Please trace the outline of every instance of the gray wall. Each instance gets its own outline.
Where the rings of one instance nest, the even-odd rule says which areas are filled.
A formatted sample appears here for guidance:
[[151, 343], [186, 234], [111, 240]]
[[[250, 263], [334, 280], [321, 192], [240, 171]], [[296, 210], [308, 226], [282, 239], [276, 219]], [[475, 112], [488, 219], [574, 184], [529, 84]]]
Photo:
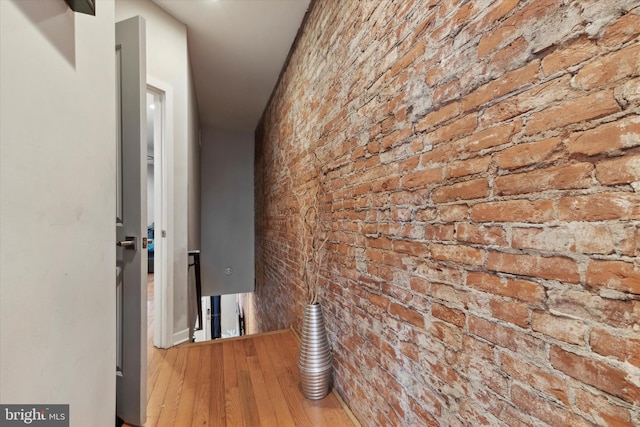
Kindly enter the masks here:
[[[254, 288], [254, 188], [253, 184], [254, 146], [254, 131], [222, 130], [204, 130], [202, 135], [201, 160], [201, 245], [202, 284], [203, 295], [217, 295], [247, 292], [252, 292]], [[231, 268], [231, 275], [225, 272], [226, 268]]]
[[[198, 114], [191, 114], [189, 118], [188, 129], [189, 138], [188, 151], [188, 250], [200, 249], [200, 215], [201, 211], [200, 200], [200, 126]], [[189, 73], [189, 81], [190, 95], [189, 100], [191, 111], [197, 112], [197, 101], [191, 73]]]

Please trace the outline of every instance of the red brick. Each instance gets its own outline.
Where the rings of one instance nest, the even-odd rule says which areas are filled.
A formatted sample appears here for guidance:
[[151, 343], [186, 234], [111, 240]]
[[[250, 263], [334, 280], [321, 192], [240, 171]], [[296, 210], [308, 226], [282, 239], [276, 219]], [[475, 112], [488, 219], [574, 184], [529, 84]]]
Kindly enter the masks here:
[[488, 245], [507, 246], [508, 244], [505, 231], [502, 227], [479, 225], [462, 223], [457, 226], [457, 240], [461, 242], [481, 244]]
[[594, 57], [598, 50], [596, 43], [588, 38], [587, 35], [576, 39], [567, 46], [559, 49], [546, 56], [542, 62], [542, 69], [544, 74], [548, 76], [556, 72], [565, 70], [570, 67]]
[[446, 179], [454, 178], [486, 172], [491, 162], [491, 157], [481, 157], [467, 160], [452, 162], [446, 165]]
[[545, 288], [537, 283], [524, 280], [513, 280], [503, 279], [492, 274], [479, 272], [469, 272], [467, 275], [466, 284], [476, 289], [493, 294], [517, 299], [521, 301], [538, 304], [545, 300]]
[[371, 188], [369, 184], [362, 184], [352, 188], [351, 195], [353, 197], [361, 196], [365, 195], [369, 193]]
[[433, 321], [430, 328], [428, 330], [429, 333], [438, 340], [457, 351], [462, 348], [462, 334], [460, 329], [445, 323], [437, 321]]
[[425, 261], [417, 266], [415, 272], [419, 275], [426, 278], [431, 282], [454, 284], [459, 284], [462, 280], [462, 273], [459, 267], [450, 267], [446, 266], [441, 263], [430, 260], [429, 261]]
[[533, 201], [525, 200], [511, 200], [499, 202], [481, 203], [473, 206], [471, 210], [471, 220], [479, 222], [521, 222], [542, 223], [552, 219], [554, 212], [553, 203], [548, 200], [537, 200]]
[[380, 249], [389, 250], [392, 248], [392, 242], [390, 239], [383, 237], [378, 237], [380, 238], [375, 238], [367, 239], [368, 245], [369, 247], [374, 248]]
[[619, 80], [628, 77], [640, 75], [640, 62], [638, 59], [640, 56], [640, 46], [636, 45], [602, 57], [597, 58], [585, 66], [579, 71], [574, 80], [575, 84], [580, 88], [586, 90], [590, 90], [603, 87], [607, 87], [612, 85]]
[[438, 260], [469, 265], [482, 265], [484, 261], [485, 250], [459, 245], [451, 245], [435, 244], [435, 243], [430, 246], [431, 257]]
[[575, 237], [575, 251], [587, 254], [608, 254], [613, 253], [618, 245], [618, 236], [613, 234], [611, 229], [604, 225], [587, 223], [572, 223], [569, 228]]
[[618, 261], [590, 260], [587, 265], [586, 282], [589, 286], [600, 287], [640, 295], [640, 270], [630, 262]]
[[579, 276], [577, 263], [571, 259], [563, 257], [544, 257], [521, 254], [511, 254], [496, 252], [489, 252], [487, 260], [487, 268], [491, 270], [499, 271], [508, 273], [542, 278], [572, 283], [578, 283], [580, 278]]
[[[434, 147], [431, 147], [427, 137], [416, 139], [429, 148], [420, 155], [420, 164], [424, 167], [430, 167], [439, 166], [451, 158], [451, 144], [441, 144]], [[423, 150], [423, 145], [418, 148], [414, 149], [415, 153]]]
[[410, 280], [410, 286], [411, 290], [421, 295], [427, 296], [431, 295], [431, 282], [421, 277], [412, 276]]
[[477, 114], [469, 114], [460, 118], [429, 133], [425, 134], [426, 141], [430, 144], [435, 145], [470, 134], [477, 128]]
[[550, 81], [535, 86], [525, 91], [513, 96], [507, 98], [485, 109], [481, 117], [481, 124], [485, 126], [500, 122], [510, 120], [525, 113], [543, 106], [556, 104], [559, 101], [564, 101], [572, 99], [579, 95], [579, 94], [571, 89], [571, 80], [569, 76], [561, 76]]
[[425, 74], [425, 78], [424, 80], [426, 84], [430, 87], [437, 86], [441, 81], [445, 80], [448, 76], [447, 70], [442, 67], [438, 66], [434, 66]]
[[401, 129], [394, 131], [380, 140], [380, 145], [382, 150], [385, 150], [393, 146], [406, 141], [410, 137], [414, 134], [410, 126], [408, 126]]
[[595, 328], [590, 332], [590, 344], [593, 351], [601, 355], [614, 357], [620, 361], [630, 363], [637, 367], [640, 367], [640, 338], [637, 337], [633, 338], [613, 335], [605, 329]]
[[464, 327], [466, 318], [465, 314], [459, 310], [454, 309], [437, 303], [433, 303], [432, 308], [432, 313], [433, 317], [438, 318], [454, 325], [460, 328]]
[[410, 406], [416, 417], [419, 421], [419, 425], [423, 425], [426, 427], [437, 427], [440, 425], [431, 413], [423, 408], [421, 404], [417, 403], [416, 400], [410, 398]]
[[426, 46], [426, 39], [421, 39], [404, 55], [396, 62], [390, 70], [389, 73], [391, 76], [395, 76], [401, 71], [405, 69], [410, 65], [418, 58], [424, 55]]
[[[382, 283], [382, 292], [386, 295], [393, 299], [406, 305], [414, 301], [414, 295], [404, 286], [400, 287], [390, 283]], [[416, 307], [411, 308], [418, 309], [417, 305]]]
[[500, 352], [500, 369], [509, 376], [530, 385], [538, 390], [553, 396], [565, 404], [569, 404], [568, 393], [568, 388], [564, 379], [552, 372], [548, 369], [544, 369], [529, 363], [523, 359], [527, 355], [522, 355], [518, 358], [504, 352]]
[[618, 112], [620, 108], [613, 96], [613, 91], [609, 90], [605, 90], [579, 98], [567, 101], [557, 106], [548, 108], [540, 112], [534, 113], [528, 121], [525, 130], [526, 134], [531, 135], [547, 130], [563, 127], [571, 124], [599, 118]]
[[365, 147], [361, 146], [355, 148], [354, 149], [351, 154], [351, 160], [354, 161], [360, 159], [365, 156]]
[[[469, 19], [470, 15], [473, 13], [474, 3], [468, 3], [461, 6], [458, 6], [459, 8], [454, 15], [444, 20], [445, 24], [434, 30], [431, 36], [432, 40], [441, 40], [450, 34], [455, 29], [461, 25], [465, 24]], [[442, 8], [448, 4], [444, 3], [440, 7]]]
[[[420, 163], [420, 156], [417, 155], [399, 160], [396, 160], [393, 164], [393, 166], [396, 166], [399, 173], [405, 173], [409, 171], [413, 171]], [[387, 173], [384, 177], [387, 178], [388, 176], [388, 170]]]
[[498, 153], [497, 158], [498, 165], [503, 169], [513, 169], [525, 166], [549, 162], [558, 159], [561, 155], [561, 138], [550, 138], [529, 143], [520, 144], [506, 149]]
[[592, 425], [582, 418], [572, 413], [565, 407], [544, 399], [538, 395], [516, 384], [511, 389], [511, 401], [517, 406], [526, 412], [553, 426], [558, 426], [589, 427]]
[[439, 105], [444, 104], [452, 100], [459, 98], [460, 94], [462, 90], [459, 79], [454, 79], [450, 81], [437, 87], [434, 92], [433, 96], [433, 100], [434, 104]]
[[502, 1], [500, 2], [495, 2], [490, 5], [488, 12], [482, 19], [482, 20], [479, 24], [480, 29], [491, 26], [494, 22], [504, 17], [517, 6], [518, 6], [518, 2], [512, 1]]
[[499, 126], [483, 130], [469, 136], [452, 141], [446, 144], [441, 144], [422, 154], [420, 160], [423, 166], [434, 165], [438, 165], [456, 159], [464, 157], [468, 157], [469, 153], [483, 150], [507, 143], [513, 134], [519, 131], [521, 127], [521, 121], [516, 121], [503, 126]]
[[419, 361], [419, 350], [418, 346], [413, 343], [404, 342], [400, 342], [400, 352], [409, 358], [415, 361]]
[[410, 324], [417, 327], [424, 329], [425, 326], [424, 321], [424, 316], [416, 311], [399, 304], [394, 303], [390, 303], [389, 309], [389, 313]]
[[494, 346], [472, 336], [466, 333], [463, 337], [463, 344], [460, 364], [467, 368], [472, 365], [479, 366], [486, 366], [490, 364], [494, 364]]
[[543, 312], [534, 312], [532, 317], [531, 326], [532, 330], [539, 332], [559, 340], [573, 344], [581, 345], [585, 343], [585, 335], [587, 328], [583, 322], [569, 318], [556, 316]]
[[511, 403], [487, 394], [487, 402], [489, 412], [493, 414], [497, 418], [509, 426], [520, 427], [532, 427], [534, 424], [530, 416], [519, 409], [511, 405]]
[[474, 406], [468, 401], [463, 401], [460, 405], [460, 415], [465, 422], [469, 424], [466, 425], [490, 425], [491, 421], [485, 416], [488, 415], [485, 410]]
[[452, 224], [445, 225], [439, 224], [431, 224], [425, 226], [425, 239], [433, 241], [450, 241], [454, 240], [455, 229]]
[[589, 292], [576, 289], [568, 289], [566, 290], [549, 290], [546, 303], [549, 310], [559, 314], [566, 314], [570, 316], [593, 321], [604, 325], [608, 325], [619, 328], [636, 328], [640, 327], [640, 301], [603, 298], [599, 295], [595, 295]]
[[547, 16], [558, 9], [562, 9], [563, 4], [562, 0], [539, 0], [529, 4], [510, 17], [504, 24], [512, 25], [519, 22], [536, 21], [542, 20]]
[[571, 154], [576, 154], [597, 155], [603, 153], [610, 153], [622, 149], [640, 146], [640, 116], [635, 115], [615, 122], [604, 124], [593, 129], [583, 132], [577, 132], [572, 134], [567, 145], [568, 149]]
[[469, 332], [485, 339], [497, 345], [511, 350], [517, 353], [526, 354], [530, 357], [541, 359], [545, 357], [545, 344], [540, 340], [522, 332], [506, 327], [497, 323], [492, 322], [473, 316], [468, 316], [468, 322]]
[[[408, 222], [412, 220], [412, 214], [413, 210], [411, 208], [397, 207], [391, 210], [392, 215], [392, 219], [396, 222]], [[346, 228], [342, 227], [344, 231], [344, 229]], [[353, 230], [356, 231], [358, 230]]]
[[640, 225], [635, 226], [631, 225], [633, 226], [625, 227], [623, 233], [624, 233], [621, 237], [622, 240], [619, 243], [620, 249], [623, 254], [633, 256], [640, 256]]
[[326, 135], [329, 131], [335, 128], [337, 124], [341, 122], [346, 116], [346, 112], [347, 111], [343, 110], [337, 114], [329, 121], [326, 123], [322, 130], [322, 135]]
[[415, 132], [422, 132], [428, 130], [436, 125], [446, 121], [458, 115], [460, 111], [460, 102], [454, 102], [442, 107], [435, 111], [426, 115], [426, 116], [416, 123], [415, 128]]
[[[590, 283], [597, 263], [626, 263], [638, 268], [640, 232], [634, 161], [640, 147], [639, 78], [625, 53], [638, 51], [636, 22], [614, 1], [590, 2], [598, 6], [581, 8], [580, 2], [563, 0], [499, 1], [428, 0], [424, 2], [315, 2], [256, 134], [256, 249], [257, 253], [254, 329], [264, 331], [291, 326], [300, 332], [306, 288], [300, 274], [308, 238], [303, 239], [300, 212], [317, 201], [321, 219], [333, 225], [318, 278], [326, 325], [333, 346], [336, 386], [347, 402], [354, 403], [356, 416], [378, 425], [623, 425], [639, 421], [636, 405], [552, 367], [548, 355], [554, 345], [588, 360], [623, 372], [636, 387], [640, 301], [627, 267], [616, 265], [595, 272], [614, 276]], [[598, 115], [597, 93], [605, 94], [604, 106], [618, 105], [611, 115]], [[557, 115], [537, 124], [551, 110]]]
[[607, 47], [617, 47], [628, 41], [632, 40], [640, 35], [640, 16], [636, 13], [627, 13], [608, 26], [605, 31], [602, 38], [602, 44]]
[[393, 240], [393, 250], [399, 253], [411, 255], [417, 257], [424, 257], [429, 253], [429, 249], [427, 245], [421, 242], [414, 242], [402, 240]]
[[513, 174], [497, 177], [494, 182], [494, 193], [501, 195], [508, 195], [532, 193], [548, 190], [555, 190], [587, 188], [591, 186], [591, 175], [593, 171], [593, 165], [589, 163], [578, 163], [565, 166], [552, 167], [519, 174]]
[[573, 252], [606, 254], [614, 252], [615, 247], [613, 236], [610, 230], [607, 226], [588, 223], [572, 223], [567, 226], [536, 228], [512, 228], [512, 247], [517, 248], [523, 248], [536, 249], [559, 252]]
[[489, 303], [492, 317], [499, 319], [524, 328], [529, 325], [530, 311], [526, 304], [514, 301], [505, 301], [498, 299], [492, 299]]
[[504, 144], [510, 141], [512, 135], [520, 129], [520, 122], [513, 122], [507, 124], [494, 127], [483, 130], [459, 141], [458, 145], [461, 152], [476, 152]]
[[[437, 14], [432, 12], [431, 8], [432, 8], [439, 2], [436, 0], [429, 0], [428, 2], [422, 5], [424, 13], [418, 20], [412, 29], [411, 27], [412, 33], [409, 40], [414, 40], [424, 35], [425, 32], [433, 25], [437, 18]], [[407, 6], [411, 6], [409, 3]]]
[[615, 87], [614, 92], [616, 99], [624, 109], [640, 104], [640, 78], [635, 78], [620, 83], [620, 84]]
[[515, 40], [495, 53], [489, 63], [491, 67], [497, 70], [510, 70], [524, 63], [529, 54], [527, 47], [528, 47], [528, 43], [525, 37], [520, 37]]
[[478, 57], [482, 57], [497, 48], [504, 46], [505, 40], [507, 41], [518, 33], [518, 28], [513, 26], [499, 26], [493, 31], [485, 34], [480, 41], [477, 48]]
[[458, 205], [446, 205], [438, 207], [439, 216], [440, 220], [447, 222], [452, 222], [463, 221], [469, 218], [469, 207], [466, 205]]
[[[431, 288], [431, 293], [433, 298], [456, 305], [460, 305], [461, 304], [466, 305], [469, 299], [468, 293], [464, 290], [457, 289], [450, 285], [441, 283], [432, 283]], [[440, 281], [445, 281], [441, 279]]]
[[[494, 361], [489, 361], [492, 363], [476, 364], [472, 365], [470, 371], [471, 369], [472, 374], [478, 375], [486, 390], [491, 390], [500, 396], [508, 396], [509, 382], [509, 378], [495, 366], [494, 368]], [[480, 425], [489, 425], [491, 424], [483, 423]]]
[[608, 399], [600, 395], [596, 395], [576, 387], [575, 392], [575, 400], [577, 408], [591, 418], [598, 425], [604, 425], [618, 427], [635, 427], [631, 420], [629, 410], [613, 403]]
[[558, 219], [565, 221], [592, 221], [615, 220], [636, 220], [640, 219], [640, 194], [632, 193], [598, 193], [584, 196], [563, 197], [558, 204]]
[[367, 297], [368, 301], [372, 304], [381, 308], [385, 309], [388, 307], [389, 303], [389, 299], [385, 296], [377, 295], [369, 293]]
[[443, 178], [443, 168], [434, 168], [422, 170], [406, 175], [402, 178], [402, 188], [408, 189], [423, 188], [442, 182]]
[[640, 155], [629, 155], [622, 158], [600, 161], [596, 166], [596, 175], [599, 182], [604, 185], [626, 184], [633, 182], [640, 181]]
[[550, 228], [512, 228], [512, 247], [520, 249], [526, 248], [547, 250], [559, 252], [568, 251], [574, 248], [574, 241], [571, 235], [567, 232], [560, 231]]
[[482, 178], [480, 179], [470, 180], [438, 188], [434, 190], [432, 198], [435, 203], [442, 203], [460, 200], [465, 200], [483, 198], [488, 195], [489, 188], [487, 179]]
[[552, 346], [550, 353], [550, 361], [553, 367], [576, 379], [622, 399], [628, 402], [636, 405], [640, 403], [640, 388], [629, 381], [628, 376], [626, 372], [606, 364], [597, 360], [593, 360], [577, 354], [566, 351], [556, 346]]

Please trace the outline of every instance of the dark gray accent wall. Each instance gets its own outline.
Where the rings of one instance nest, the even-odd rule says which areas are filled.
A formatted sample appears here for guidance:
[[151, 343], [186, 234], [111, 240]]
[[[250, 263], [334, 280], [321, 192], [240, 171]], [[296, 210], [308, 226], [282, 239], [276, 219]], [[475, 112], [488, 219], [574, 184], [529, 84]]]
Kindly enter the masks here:
[[254, 189], [253, 185], [254, 145], [254, 131], [230, 130], [203, 130], [201, 153], [201, 267], [203, 296], [250, 292], [254, 291]]

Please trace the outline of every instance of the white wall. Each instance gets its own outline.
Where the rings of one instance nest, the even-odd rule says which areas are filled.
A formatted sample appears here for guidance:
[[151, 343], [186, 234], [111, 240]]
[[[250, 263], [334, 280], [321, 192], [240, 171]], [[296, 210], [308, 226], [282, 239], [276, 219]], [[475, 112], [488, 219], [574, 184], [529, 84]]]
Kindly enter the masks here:
[[172, 86], [174, 103], [173, 144], [173, 194], [169, 195], [168, 203], [174, 210], [173, 218], [169, 218], [167, 226], [171, 240], [167, 241], [168, 247], [173, 248], [173, 274], [174, 334], [181, 334], [188, 328], [187, 315], [188, 292], [187, 287], [187, 262], [189, 209], [188, 196], [190, 174], [188, 156], [189, 147], [197, 143], [190, 128], [197, 119], [198, 114], [194, 104], [190, 76], [190, 68], [187, 49], [187, 35], [185, 25], [170, 15], [150, 0], [116, 0], [115, 5], [116, 22], [138, 15], [145, 17], [147, 32], [147, 70], [148, 76]]
[[72, 426], [113, 426], [115, 411], [115, 242], [114, 227], [115, 205], [115, 110], [114, 7], [111, 1], [98, 1], [96, 17], [72, 13], [64, 1], [1, 0], [0, 5], [0, 371], [0, 403], [69, 403]]
[[[254, 131], [228, 130], [203, 130], [201, 160], [201, 209], [202, 251], [201, 255], [203, 295], [217, 295], [250, 292], [254, 291], [254, 184], [253, 180], [254, 154]], [[225, 274], [227, 268], [231, 268], [231, 274]]]

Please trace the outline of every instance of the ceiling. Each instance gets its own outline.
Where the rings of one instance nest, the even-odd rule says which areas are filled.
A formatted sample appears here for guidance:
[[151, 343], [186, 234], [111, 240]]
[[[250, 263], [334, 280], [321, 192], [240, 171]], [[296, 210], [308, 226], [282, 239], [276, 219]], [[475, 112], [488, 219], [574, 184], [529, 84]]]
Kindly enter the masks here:
[[187, 26], [190, 59], [198, 103], [201, 128], [241, 129], [254, 130], [268, 101], [309, 4], [309, 0], [152, 0]]

